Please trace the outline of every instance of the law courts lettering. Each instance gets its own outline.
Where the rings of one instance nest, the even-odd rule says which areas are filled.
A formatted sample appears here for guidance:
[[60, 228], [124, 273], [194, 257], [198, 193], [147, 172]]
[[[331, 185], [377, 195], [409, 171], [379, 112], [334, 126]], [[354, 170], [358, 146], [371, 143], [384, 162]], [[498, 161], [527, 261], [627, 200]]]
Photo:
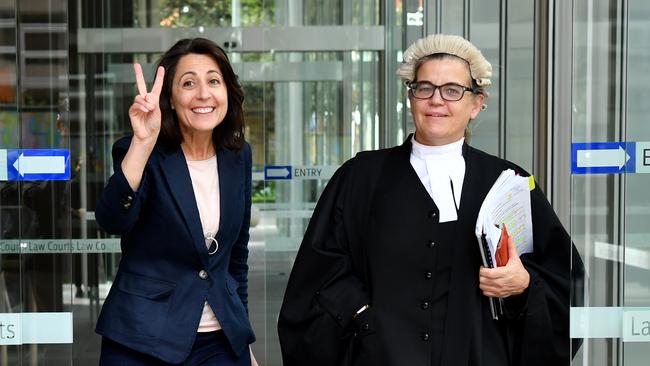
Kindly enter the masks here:
[[625, 309], [623, 315], [623, 342], [650, 342], [650, 308], [637, 308], [634, 310]]
[[15, 339], [16, 335], [15, 328], [16, 328], [16, 324], [12, 323], [7, 323], [0, 320], [0, 339], [3, 340], [8, 340]]
[[650, 336], [650, 321], [646, 320], [642, 321], [637, 321], [634, 316], [633, 318], [632, 316], [632, 327], [631, 331], [633, 336]]
[[28, 254], [51, 253], [108, 253], [120, 253], [120, 248], [119, 239], [111, 238], [106, 239], [22, 239], [0, 240], [0, 251], [3, 253], [19, 253]]
[[21, 344], [21, 331], [22, 327], [21, 322], [21, 315], [14, 313], [0, 313], [0, 345], [14, 345]]

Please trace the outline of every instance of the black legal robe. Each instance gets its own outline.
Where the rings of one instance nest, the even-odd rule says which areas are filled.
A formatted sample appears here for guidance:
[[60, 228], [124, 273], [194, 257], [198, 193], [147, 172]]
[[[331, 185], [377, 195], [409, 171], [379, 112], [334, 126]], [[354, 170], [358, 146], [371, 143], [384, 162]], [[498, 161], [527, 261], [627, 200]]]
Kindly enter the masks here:
[[[529, 175], [518, 166], [465, 145], [463, 151], [466, 167], [458, 220], [451, 231], [437, 221], [438, 210], [410, 164], [411, 143], [409, 138], [403, 145], [389, 149], [360, 153], [341, 167], [332, 178], [319, 200], [298, 253], [288, 284], [278, 322], [284, 366], [354, 366], [511, 365], [565, 365], [570, 363], [569, 306], [572, 251], [574, 266], [581, 267], [581, 262], [567, 234], [539, 187], [531, 191], [534, 252], [520, 256], [530, 275], [530, 285], [524, 294], [506, 299], [506, 314], [498, 321], [492, 320], [488, 301], [479, 288], [478, 276], [481, 260], [474, 229], [479, 209], [487, 193], [502, 171], [509, 168], [522, 175]], [[353, 319], [354, 314], [366, 303], [371, 307]], [[438, 260], [449, 260], [447, 275]]]

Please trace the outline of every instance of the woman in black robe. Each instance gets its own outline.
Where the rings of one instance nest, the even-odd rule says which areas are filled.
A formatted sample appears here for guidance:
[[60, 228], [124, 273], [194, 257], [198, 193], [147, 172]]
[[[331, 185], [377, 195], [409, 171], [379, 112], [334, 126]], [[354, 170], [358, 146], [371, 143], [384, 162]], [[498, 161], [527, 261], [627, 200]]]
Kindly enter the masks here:
[[[401, 146], [359, 154], [345, 163], [333, 177], [320, 198], [298, 253], [287, 287], [278, 323], [284, 366], [334, 366], [349, 365], [359, 366], [518, 365], [564, 365], [570, 363], [569, 315], [572, 259], [576, 268], [582, 266], [569, 237], [541, 190], [535, 187], [530, 193], [533, 229], [534, 252], [520, 255], [511, 240], [508, 246], [511, 260], [502, 268], [483, 268], [474, 230], [479, 210], [488, 191], [503, 170], [510, 169], [523, 176], [530, 175], [516, 165], [467, 145], [467, 125], [484, 109], [491, 73], [491, 65], [472, 44], [458, 36], [432, 35], [417, 41], [404, 53], [404, 63], [398, 72], [407, 85], [416, 131]], [[495, 321], [490, 310], [489, 297], [503, 298], [503, 314]]]

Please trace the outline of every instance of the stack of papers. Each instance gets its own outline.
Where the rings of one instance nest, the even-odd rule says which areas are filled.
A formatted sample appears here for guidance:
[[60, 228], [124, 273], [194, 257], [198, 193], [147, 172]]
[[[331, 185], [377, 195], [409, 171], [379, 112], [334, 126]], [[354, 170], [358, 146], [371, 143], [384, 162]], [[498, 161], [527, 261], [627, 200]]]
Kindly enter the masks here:
[[[505, 223], [508, 233], [513, 239], [519, 255], [533, 252], [533, 238], [530, 196], [530, 191], [534, 186], [534, 181], [532, 177], [524, 177], [516, 175], [513, 169], [507, 169], [502, 172], [486, 196], [478, 214], [475, 231], [482, 260], [484, 266], [490, 268], [496, 267], [496, 260], [495, 256], [501, 235], [501, 228]], [[500, 299], [490, 299], [490, 305], [493, 318], [497, 319], [502, 312]]]
[[484, 266], [492, 268], [496, 266], [495, 254], [501, 234], [501, 226], [505, 224], [509, 234], [513, 239], [519, 255], [533, 252], [533, 238], [530, 197], [531, 186], [529, 177], [518, 176], [511, 168], [502, 172], [486, 196], [478, 214], [475, 232], [481, 252]]

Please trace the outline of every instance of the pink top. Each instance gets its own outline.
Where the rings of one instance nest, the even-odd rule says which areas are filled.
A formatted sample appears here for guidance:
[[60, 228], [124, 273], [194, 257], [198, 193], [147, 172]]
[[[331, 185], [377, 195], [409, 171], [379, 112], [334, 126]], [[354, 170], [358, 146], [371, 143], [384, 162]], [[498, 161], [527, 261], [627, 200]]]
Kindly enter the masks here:
[[[220, 215], [220, 206], [219, 183], [216, 155], [205, 160], [195, 161], [187, 161], [188, 166], [192, 182], [193, 189], [199, 212], [204, 235], [205, 238], [216, 236], [219, 227]], [[207, 332], [219, 330], [221, 326], [214, 313], [207, 301], [205, 301], [202, 315], [197, 332]], [[211, 240], [206, 240], [206, 246], [210, 246]]]

